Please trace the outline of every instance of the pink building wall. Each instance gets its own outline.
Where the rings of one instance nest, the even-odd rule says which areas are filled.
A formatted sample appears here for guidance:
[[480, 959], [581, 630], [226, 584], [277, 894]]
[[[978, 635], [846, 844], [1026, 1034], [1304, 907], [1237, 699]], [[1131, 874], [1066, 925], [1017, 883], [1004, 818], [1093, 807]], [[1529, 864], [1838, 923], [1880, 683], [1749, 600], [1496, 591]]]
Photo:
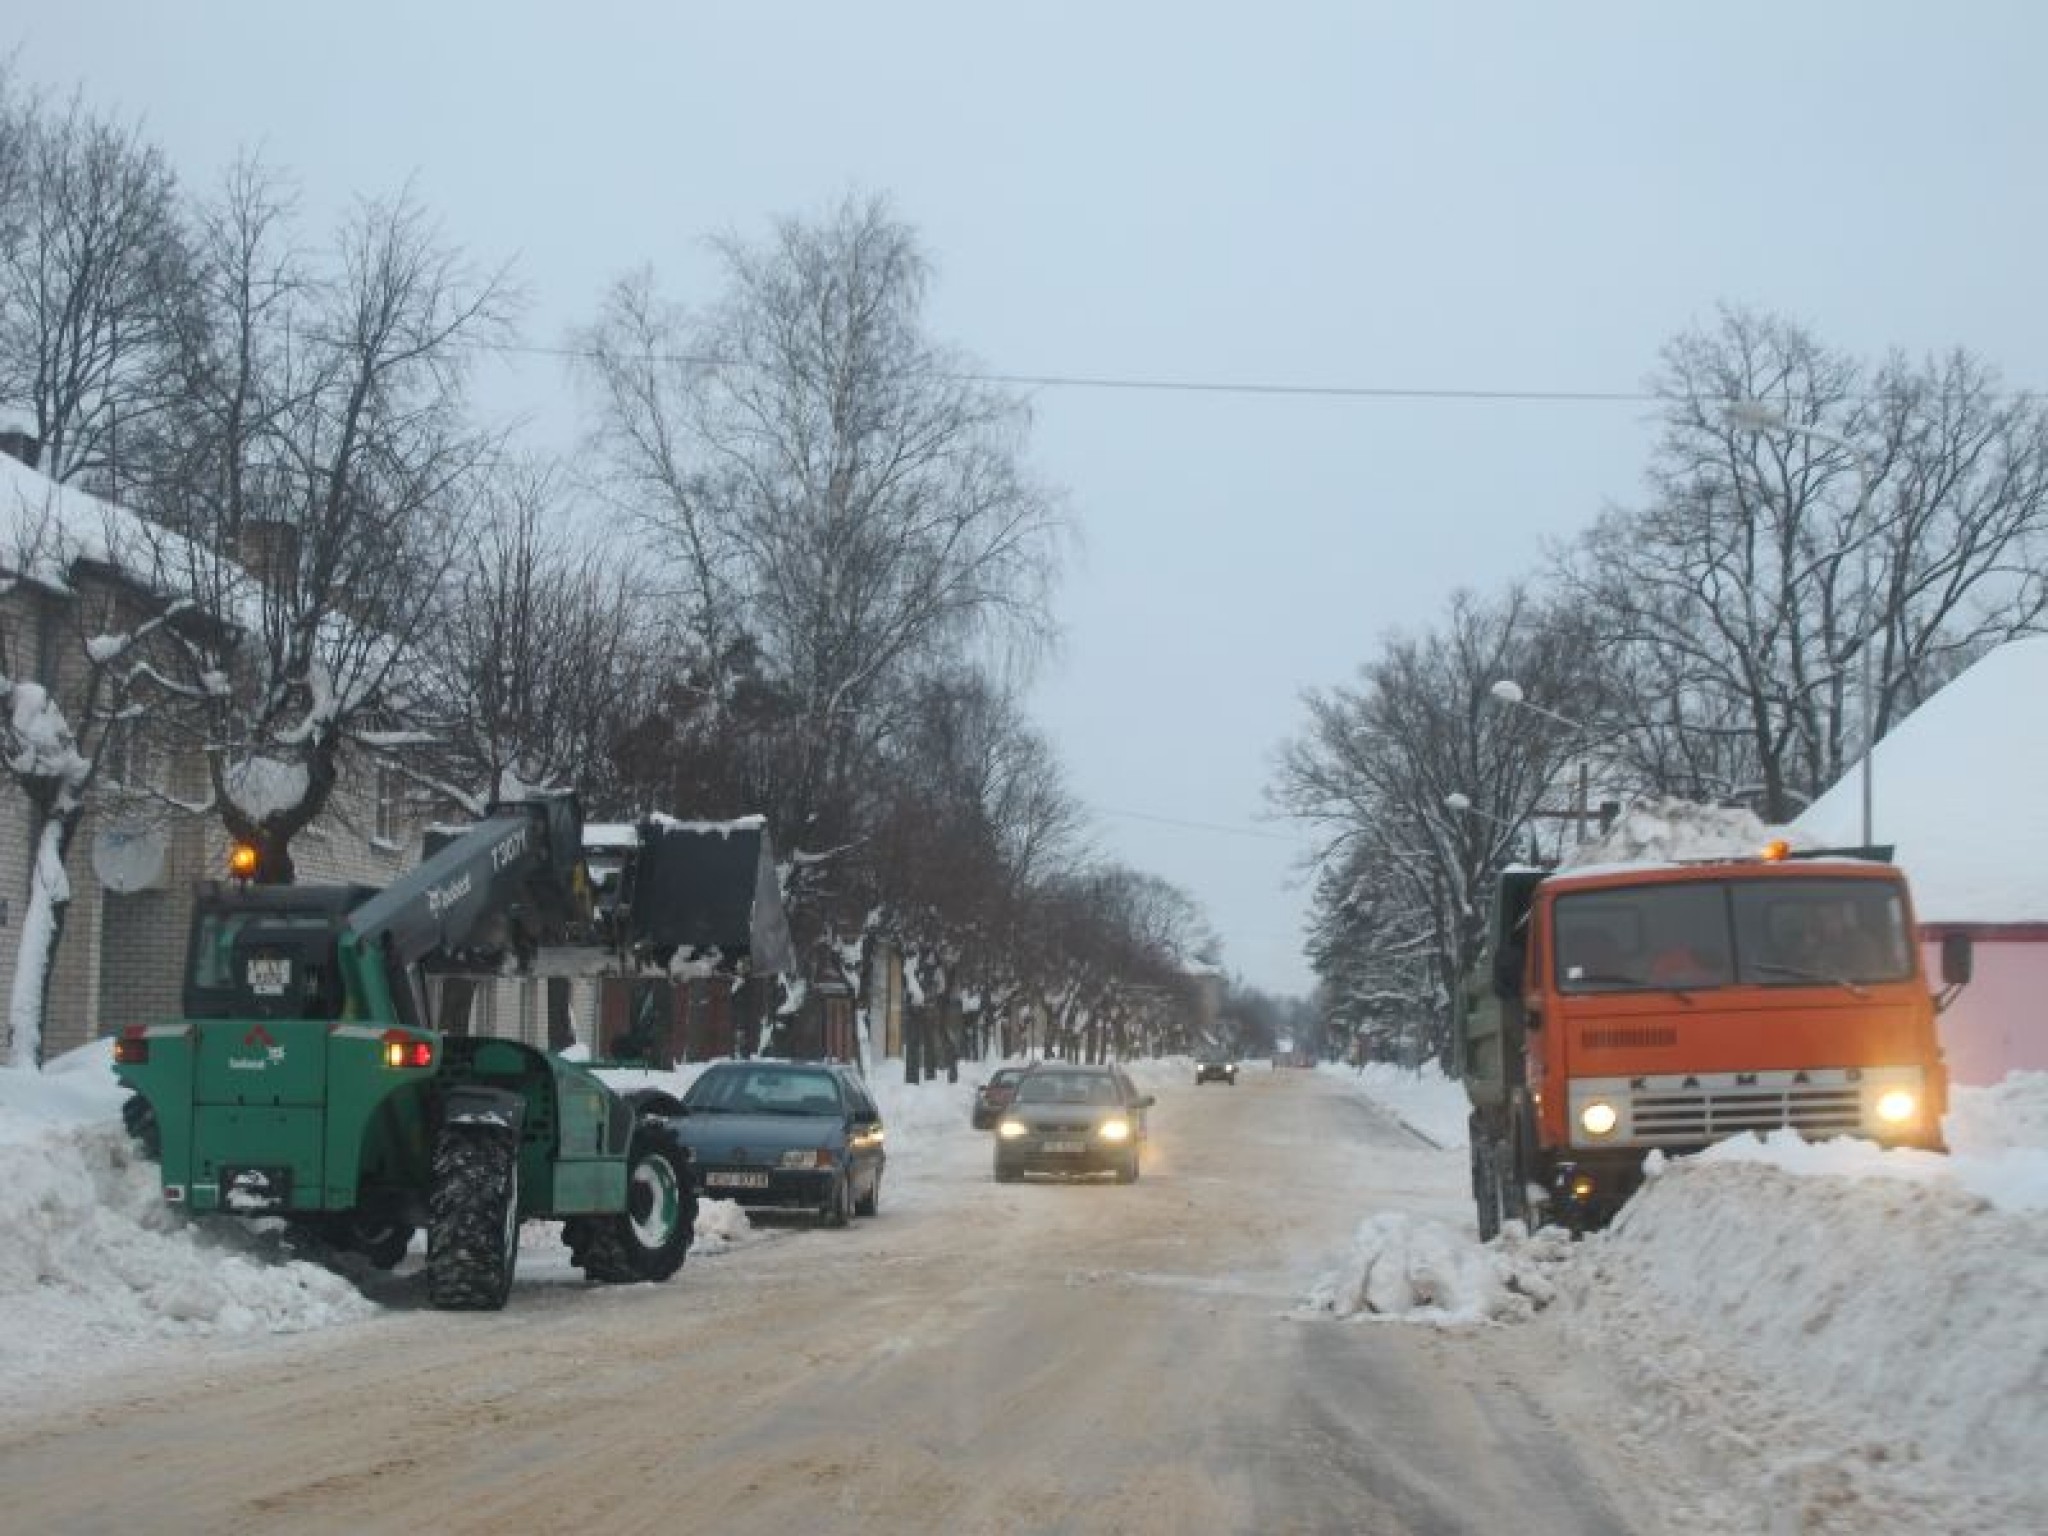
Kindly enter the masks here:
[[1938, 984], [1941, 963], [1939, 935], [1946, 930], [1972, 933], [1974, 958], [1973, 979], [1939, 1018], [1938, 1027], [1952, 1083], [1980, 1086], [1995, 1084], [2012, 1070], [2048, 1070], [2048, 925], [2008, 925], [1992, 928], [1958, 924], [1922, 928], [1923, 956], [1929, 978]]

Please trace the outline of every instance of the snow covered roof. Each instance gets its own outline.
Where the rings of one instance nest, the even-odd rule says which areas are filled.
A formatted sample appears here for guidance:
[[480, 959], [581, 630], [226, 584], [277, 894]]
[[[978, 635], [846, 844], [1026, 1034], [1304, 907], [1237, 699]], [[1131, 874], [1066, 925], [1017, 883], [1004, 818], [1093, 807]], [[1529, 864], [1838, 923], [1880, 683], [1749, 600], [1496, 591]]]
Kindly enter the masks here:
[[[11, 572], [53, 592], [69, 593], [72, 573], [81, 560], [116, 569], [143, 587], [168, 596], [189, 590], [189, 571], [199, 567], [183, 537], [153, 525], [119, 505], [50, 478], [9, 455], [0, 452], [0, 572]], [[243, 609], [247, 582], [236, 567], [223, 561], [219, 568], [229, 579], [229, 615], [248, 623], [253, 616]]]
[[0, 570], [13, 569], [17, 561], [23, 562], [18, 573], [37, 584], [59, 591], [68, 590], [71, 568], [80, 559], [112, 564], [111, 547], [131, 540], [140, 541], [140, 522], [118, 506], [54, 481], [9, 455], [0, 454]]
[[[1928, 700], [1879, 743], [1872, 759], [1873, 842], [1892, 845], [1912, 884], [1917, 915], [1925, 923], [2011, 923], [2048, 921], [2048, 707], [2048, 635], [2008, 642], [1979, 661]], [[1861, 772], [1859, 763], [1792, 824], [1822, 846], [1846, 846], [1861, 841]]]

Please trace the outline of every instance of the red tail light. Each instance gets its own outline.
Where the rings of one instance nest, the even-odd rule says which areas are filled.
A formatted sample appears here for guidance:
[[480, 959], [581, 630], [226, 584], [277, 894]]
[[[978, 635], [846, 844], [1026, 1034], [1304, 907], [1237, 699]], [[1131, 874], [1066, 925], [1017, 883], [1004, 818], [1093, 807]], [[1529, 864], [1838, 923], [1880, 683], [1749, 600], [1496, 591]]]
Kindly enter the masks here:
[[142, 1026], [132, 1026], [114, 1041], [113, 1059], [116, 1064], [125, 1065], [147, 1064], [150, 1056], [149, 1043]]
[[397, 1069], [425, 1068], [433, 1064], [433, 1046], [430, 1042], [400, 1030], [390, 1030], [382, 1036], [383, 1058], [385, 1066]]

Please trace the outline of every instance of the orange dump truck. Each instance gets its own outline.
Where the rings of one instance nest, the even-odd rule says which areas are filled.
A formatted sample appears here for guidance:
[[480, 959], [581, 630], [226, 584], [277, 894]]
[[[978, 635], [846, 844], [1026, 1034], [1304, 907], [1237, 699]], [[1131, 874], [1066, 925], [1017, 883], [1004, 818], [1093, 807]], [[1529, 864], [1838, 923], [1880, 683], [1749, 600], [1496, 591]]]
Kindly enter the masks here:
[[1948, 1082], [1936, 1032], [1937, 1007], [1970, 976], [1968, 939], [1959, 935], [1942, 950], [1944, 997], [1936, 999], [1922, 970], [1907, 882], [1884, 850], [1791, 856], [1777, 844], [1758, 858], [1505, 872], [1495, 904], [1490, 985], [1466, 1007], [1461, 1065], [1469, 1097], [1473, 1188], [1482, 1238], [1491, 1238], [1504, 1220], [1557, 1220], [1575, 1229], [1604, 1224], [1639, 1185], [1648, 1152], [1690, 1153], [1733, 1134], [1791, 1128], [1808, 1137], [1851, 1136], [1940, 1151]]

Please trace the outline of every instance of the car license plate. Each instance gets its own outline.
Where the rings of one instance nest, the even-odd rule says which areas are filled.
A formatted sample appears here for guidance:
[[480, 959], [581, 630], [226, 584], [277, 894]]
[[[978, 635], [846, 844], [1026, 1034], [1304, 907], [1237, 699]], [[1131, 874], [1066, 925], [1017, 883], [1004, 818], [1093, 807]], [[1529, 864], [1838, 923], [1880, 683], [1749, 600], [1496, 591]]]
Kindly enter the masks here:
[[770, 1182], [767, 1172], [748, 1172], [710, 1171], [705, 1174], [705, 1187], [736, 1188], [766, 1188]]
[[1064, 1155], [1075, 1155], [1086, 1151], [1086, 1141], [1074, 1140], [1049, 1140], [1044, 1143], [1044, 1151], [1049, 1154]]

